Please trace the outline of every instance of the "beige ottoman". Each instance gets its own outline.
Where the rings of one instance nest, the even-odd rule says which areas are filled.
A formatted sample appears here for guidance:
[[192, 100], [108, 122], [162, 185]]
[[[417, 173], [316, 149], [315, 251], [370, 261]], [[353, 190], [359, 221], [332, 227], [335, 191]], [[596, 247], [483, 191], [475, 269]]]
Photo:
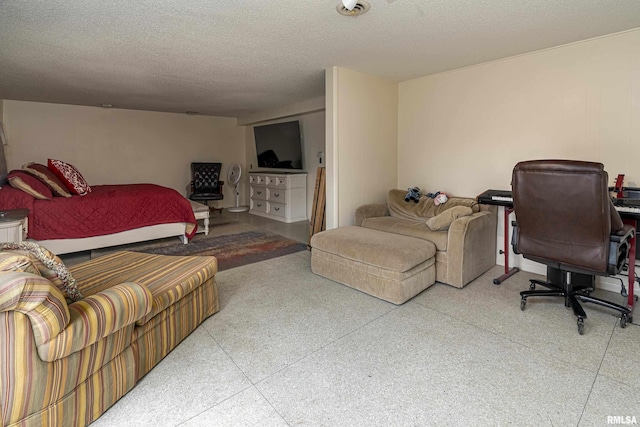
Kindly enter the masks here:
[[203, 228], [198, 227], [197, 233], [204, 232], [205, 235], [208, 235], [209, 229], [209, 218], [210, 210], [208, 206], [194, 201], [190, 200], [191, 206], [195, 216], [196, 220], [203, 220]]
[[435, 267], [435, 257], [436, 249], [433, 243], [421, 239], [355, 226], [349, 226], [325, 231], [314, 235], [310, 242], [312, 248], [311, 261], [311, 269], [315, 273], [384, 300], [397, 304], [402, 304], [435, 283], [436, 272]]

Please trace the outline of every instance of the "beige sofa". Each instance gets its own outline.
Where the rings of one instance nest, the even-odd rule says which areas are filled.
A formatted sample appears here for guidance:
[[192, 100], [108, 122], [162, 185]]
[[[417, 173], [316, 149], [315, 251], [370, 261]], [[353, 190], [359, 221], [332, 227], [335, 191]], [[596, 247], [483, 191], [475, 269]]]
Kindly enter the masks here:
[[356, 210], [355, 219], [356, 226], [422, 239], [433, 243], [436, 248], [435, 260], [437, 281], [461, 288], [496, 264], [496, 242], [497, 210], [495, 206], [479, 205], [475, 199], [452, 197], [444, 204], [436, 205], [432, 199], [423, 196], [418, 203], [405, 201], [406, 190], [389, 190], [386, 202], [364, 205]]

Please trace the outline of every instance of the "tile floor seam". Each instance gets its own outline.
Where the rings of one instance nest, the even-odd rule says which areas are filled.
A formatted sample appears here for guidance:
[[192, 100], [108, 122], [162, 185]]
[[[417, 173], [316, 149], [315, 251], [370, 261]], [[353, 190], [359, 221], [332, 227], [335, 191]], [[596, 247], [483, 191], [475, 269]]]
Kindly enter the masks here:
[[597, 380], [600, 374], [601, 369], [608, 350], [611, 344], [616, 327], [616, 323], [614, 323], [605, 349], [599, 364], [590, 389], [587, 395], [587, 397], [576, 426], [577, 427], [579, 426], [587, 408], [587, 405], [592, 394]]
[[[443, 312], [434, 308], [425, 306], [419, 302], [414, 302], [424, 308], [426, 308], [438, 313], [446, 316], [452, 319], [455, 319], [461, 322], [477, 329], [491, 334], [497, 337], [516, 345], [518, 345], [537, 354], [550, 357], [560, 362], [568, 364], [576, 368], [595, 375], [594, 382], [598, 374], [602, 361], [602, 359], [597, 371], [592, 371], [576, 365], [566, 360], [558, 358], [554, 355], [541, 352], [535, 348], [520, 342], [501, 334], [497, 331], [485, 328], [481, 325], [477, 325], [469, 322], [464, 319], [453, 316], [449, 313]], [[607, 343], [607, 347], [603, 351], [602, 357], [604, 360], [611, 338]], [[613, 324], [612, 335], [615, 328], [615, 323]]]
[[376, 317], [354, 329], [342, 335], [320, 347], [303, 356], [289, 364], [281, 368], [267, 376], [251, 384], [257, 386], [277, 374], [284, 370], [294, 366], [305, 359], [315, 354], [329, 346], [349, 336], [354, 333], [373, 322], [379, 319], [400, 308], [402, 306], [398, 306], [390, 308], [390, 310]]

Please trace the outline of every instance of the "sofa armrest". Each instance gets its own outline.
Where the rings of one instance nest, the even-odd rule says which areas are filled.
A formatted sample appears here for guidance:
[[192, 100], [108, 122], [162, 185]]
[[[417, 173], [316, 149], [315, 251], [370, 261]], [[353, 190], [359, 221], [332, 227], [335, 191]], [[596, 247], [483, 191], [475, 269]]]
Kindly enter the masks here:
[[495, 211], [481, 211], [469, 216], [459, 218], [453, 221], [449, 229], [448, 238], [447, 256], [448, 264], [448, 283], [457, 287], [462, 287], [495, 265], [496, 259], [496, 244], [497, 216]]
[[152, 307], [153, 298], [151, 292], [145, 287], [133, 282], [128, 282], [117, 285], [69, 305], [70, 322], [60, 333], [51, 340], [38, 346], [38, 353], [41, 359], [49, 362], [60, 359], [86, 347], [115, 332], [129, 325], [133, 324], [148, 313]]
[[381, 203], [369, 204], [361, 206], [356, 209], [355, 216], [355, 225], [360, 227], [364, 219], [368, 218], [386, 216], [390, 215], [386, 201]]

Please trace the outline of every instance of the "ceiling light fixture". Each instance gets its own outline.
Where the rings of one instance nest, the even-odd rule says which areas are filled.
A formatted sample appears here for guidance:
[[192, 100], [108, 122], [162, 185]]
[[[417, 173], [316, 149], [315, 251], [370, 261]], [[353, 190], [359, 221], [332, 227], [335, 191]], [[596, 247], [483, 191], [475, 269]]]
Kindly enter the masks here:
[[357, 3], [357, 0], [342, 0], [342, 3], [346, 9], [350, 11], [353, 10]]
[[356, 17], [361, 15], [365, 13], [370, 9], [370, 5], [367, 1], [361, 0], [344, 0], [335, 7], [338, 13], [344, 16]]

